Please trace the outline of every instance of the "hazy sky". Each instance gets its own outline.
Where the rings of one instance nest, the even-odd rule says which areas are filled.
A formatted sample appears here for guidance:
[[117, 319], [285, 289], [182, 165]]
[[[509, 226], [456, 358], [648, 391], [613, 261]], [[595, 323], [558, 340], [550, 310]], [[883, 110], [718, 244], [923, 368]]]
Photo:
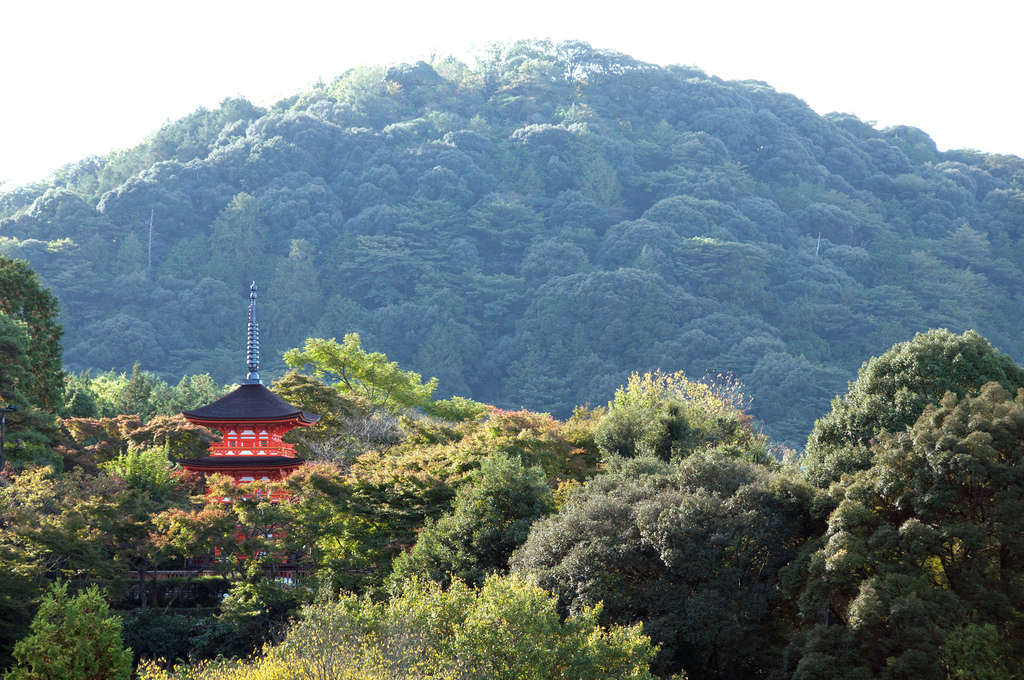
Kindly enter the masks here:
[[2, 0], [0, 12], [0, 178], [16, 184], [38, 180], [65, 163], [133, 145], [164, 122], [239, 93], [259, 104], [270, 104], [322, 77], [326, 81], [360, 63], [391, 63], [427, 57], [431, 52], [465, 58], [489, 42], [526, 38], [579, 39], [656, 64], [692, 64], [724, 79], [758, 79], [801, 98], [818, 112], [845, 111], [884, 125], [909, 124], [926, 130], [942, 150], [965, 147], [1024, 156], [1021, 76], [1024, 3], [1018, 0], [959, 2], [876, 1], [844, 2], [635, 0], [623, 3], [522, 0], [510, 3], [470, 1], [325, 3], [294, 0], [286, 3], [178, 0], [171, 2]]

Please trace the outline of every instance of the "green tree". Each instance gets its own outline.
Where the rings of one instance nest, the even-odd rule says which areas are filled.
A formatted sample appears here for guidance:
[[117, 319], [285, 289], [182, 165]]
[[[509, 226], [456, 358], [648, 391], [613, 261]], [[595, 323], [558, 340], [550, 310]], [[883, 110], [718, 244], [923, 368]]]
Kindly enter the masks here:
[[[372, 543], [371, 518], [375, 509], [355, 492], [353, 481], [345, 476], [341, 467], [325, 463], [308, 463], [287, 477], [283, 485], [290, 502], [281, 508], [287, 517], [288, 528], [282, 550], [301, 562], [313, 575], [339, 577], [350, 568], [366, 566], [360, 560], [367, 550], [367, 543]], [[367, 514], [360, 518], [360, 512]]]
[[90, 511], [88, 503], [103, 504], [117, 489], [110, 479], [84, 477], [75, 473], [57, 476], [50, 467], [31, 467], [16, 475], [0, 488], [0, 545], [5, 555], [17, 555], [17, 560], [8, 563], [12, 573], [30, 578], [33, 583], [44, 583], [48, 580], [80, 579], [90, 572], [95, 577], [105, 578], [112, 574], [103, 549], [103, 535]]
[[486, 198], [473, 208], [470, 214], [472, 219], [468, 232], [477, 238], [477, 246], [483, 255], [491, 259], [500, 271], [506, 270], [509, 263], [519, 261], [527, 244], [541, 229], [542, 221], [533, 209], [512, 198], [495, 194]]
[[29, 387], [31, 372], [31, 357], [28, 351], [31, 341], [26, 324], [0, 311], [0, 351], [5, 369], [0, 375], [0, 400], [5, 404], [16, 401], [24, 401], [26, 397], [20, 391]]
[[18, 664], [4, 676], [10, 680], [129, 680], [133, 664], [131, 650], [124, 648], [121, 637], [121, 624], [119, 619], [108, 614], [108, 606], [95, 585], [73, 598], [68, 594], [66, 582], [54, 585], [43, 601], [31, 627], [32, 633], [15, 645], [14, 654]]
[[435, 400], [425, 406], [424, 410], [427, 414], [440, 419], [455, 422], [473, 421], [482, 419], [491, 411], [491, 407], [483, 403], [462, 397], [455, 396], [449, 399]]
[[174, 416], [185, 410], [191, 410], [209, 404], [227, 393], [227, 387], [219, 386], [209, 374], [183, 375], [178, 384], [169, 390], [169, 394], [167, 399], [158, 404], [157, 412], [163, 415]]
[[51, 292], [41, 286], [36, 275], [26, 262], [11, 259], [0, 253], [0, 312], [17, 321], [24, 323], [29, 339], [25, 351], [30, 359], [29, 372], [32, 378], [31, 382], [22, 386], [26, 396], [30, 397], [34, 405], [51, 412], [59, 408], [63, 389], [62, 346], [63, 327], [57, 322], [59, 312], [57, 299]]
[[413, 550], [400, 556], [394, 563], [394, 570], [389, 580], [393, 589], [399, 589], [404, 582], [414, 578], [429, 579], [447, 586], [454, 577], [472, 586], [480, 586], [488, 574], [506, 572], [513, 551], [525, 542], [532, 522], [553, 511], [553, 500], [543, 469], [538, 466], [527, 468], [519, 459], [497, 454], [483, 460], [469, 483], [459, 488], [451, 513], [444, 515], [435, 523], [429, 522], [419, 535]]
[[431, 379], [425, 385], [418, 373], [401, 370], [396, 362], [389, 362], [383, 353], [367, 353], [362, 349], [359, 335], [354, 333], [345, 335], [343, 343], [316, 338], [308, 339], [302, 349], [294, 348], [284, 354], [285, 362], [291, 367], [297, 369], [308, 368], [317, 379], [329, 379], [337, 389], [365, 400], [373, 411], [418, 407], [427, 404], [437, 385], [436, 379]]
[[558, 595], [563, 611], [576, 614], [603, 601], [603, 623], [643, 623], [644, 633], [661, 648], [651, 670], [664, 677], [684, 669], [688, 677], [704, 679], [769, 678], [782, 667], [781, 651], [790, 634], [797, 603], [782, 588], [789, 564], [797, 557], [805, 542], [823, 529], [821, 519], [814, 520], [815, 489], [793, 475], [738, 458], [736, 447], [725, 447], [667, 463], [652, 457], [607, 459], [607, 470], [570, 494], [557, 513], [534, 524], [526, 543], [511, 557], [512, 574], [531, 577], [538, 585]]
[[[412, 581], [402, 593], [383, 603], [347, 596], [305, 607], [299, 622], [291, 628], [282, 644], [268, 649], [264, 658], [232, 668], [213, 665], [180, 671], [209, 680], [225, 680], [236, 677], [282, 677], [318, 680], [343, 677], [355, 680], [431, 678], [450, 680], [469, 677], [484, 680], [521, 680], [531, 678], [654, 680], [647, 667], [654, 651], [649, 640], [641, 634], [638, 626], [600, 626], [600, 606], [563, 618], [558, 611], [555, 598], [520, 578], [491, 576], [478, 591], [456, 581], [446, 590], [432, 583]], [[143, 680], [170, 680], [175, 676], [147, 663], [139, 671]]]
[[171, 386], [152, 372], [142, 370], [140, 362], [135, 362], [130, 375], [111, 371], [93, 376], [88, 373], [68, 376], [65, 384], [62, 416], [78, 418], [113, 417], [126, 414], [138, 415], [148, 420], [157, 415], [174, 416], [185, 410], [193, 409], [210, 403], [226, 393], [227, 388], [218, 386], [209, 374], [197, 375], [184, 375], [177, 385]]
[[[269, 268], [268, 259], [262, 256], [265, 249], [269, 230], [264, 214], [257, 201], [252, 195], [243, 192], [234, 196], [231, 201], [220, 213], [211, 225], [212, 235], [212, 253], [207, 261], [210, 272], [223, 271], [238, 271], [236, 281], [228, 281], [229, 285], [248, 286], [250, 279], [254, 278], [265, 279]], [[251, 267], [244, 272], [239, 270], [238, 263], [246, 263]]]
[[147, 259], [146, 252], [141, 242], [134, 232], [127, 235], [123, 240], [117, 252], [116, 261], [117, 271], [121, 274], [130, 274], [146, 270], [147, 266]]
[[147, 492], [155, 501], [164, 501], [177, 486], [172, 474], [178, 466], [169, 460], [167, 445], [144, 449], [130, 444], [127, 451], [100, 467], [108, 472], [117, 475], [131, 487]]
[[289, 255], [279, 266], [267, 289], [271, 294], [266, 305], [268, 327], [275, 328], [280, 339], [277, 343], [282, 350], [302, 341], [304, 334], [315, 325], [322, 311], [323, 303], [317, 268], [315, 264], [316, 248], [303, 238], [291, 241]]
[[94, 418], [99, 416], [99, 407], [96, 399], [96, 395], [91, 385], [92, 380], [88, 371], [82, 375], [68, 374], [65, 379], [63, 405], [59, 413], [61, 417], [67, 418], [72, 417], [79, 417]]
[[150, 373], [141, 371], [140, 363], [136, 362], [133, 366], [132, 373], [120, 395], [119, 413], [132, 414], [138, 414], [144, 417], [151, 415], [155, 410], [152, 400], [158, 379]]
[[750, 425], [751, 418], [743, 412], [744, 398], [735, 385], [723, 383], [719, 390], [708, 384], [688, 380], [682, 373], [668, 375], [658, 372], [641, 375], [634, 373], [625, 386], [617, 390], [606, 417], [596, 426], [596, 439], [603, 452], [624, 457], [649, 456], [666, 460], [687, 456], [696, 451], [724, 445], [740, 446], [752, 460], [767, 462], [770, 458], [764, 437], [755, 433]]
[[1024, 386], [1024, 369], [994, 348], [978, 333], [970, 330], [958, 336], [942, 328], [917, 335], [912, 341], [898, 344], [885, 353], [865, 363], [844, 397], [833, 399], [831, 412], [816, 422], [807, 442], [807, 469], [810, 480], [824, 488], [845, 474], [868, 468], [871, 463], [870, 441], [882, 432], [899, 433], [912, 426], [928, 404], [935, 405], [948, 391], [963, 396], [978, 390], [989, 381], [995, 381], [1011, 391]]
[[293, 369], [274, 382], [273, 391], [289, 403], [299, 406], [309, 412], [320, 415], [320, 420], [312, 427], [295, 429], [286, 436], [286, 441], [296, 443], [303, 457], [309, 460], [348, 464], [367, 448], [382, 442], [372, 437], [361, 436], [372, 433], [373, 429], [365, 426], [367, 420], [372, 420], [368, 405], [363, 399], [351, 393], [345, 393], [333, 386], [324, 384], [318, 379], [304, 375]]
[[147, 578], [156, 579], [152, 573], [158, 556], [153, 546], [154, 516], [173, 505], [188, 505], [190, 495], [199, 492], [189, 478], [177, 476], [158, 487], [137, 470], [132, 475], [123, 463], [120, 467], [136, 484], [128, 484], [120, 475], [88, 474], [76, 470], [58, 476], [48, 467], [29, 468], [17, 475], [0, 490], [3, 513], [0, 517], [0, 554], [18, 554], [11, 573], [32, 579], [38, 584], [65, 579], [73, 584], [100, 583], [116, 589], [123, 581], [126, 568], [138, 572], [143, 608], [146, 602]]
[[1020, 491], [1024, 482], [1024, 390], [1014, 397], [996, 382], [986, 384], [977, 395], [960, 397], [949, 391], [939, 405], [929, 404], [910, 430], [878, 435], [871, 468], [846, 476], [829, 491], [837, 503], [828, 520], [828, 529], [803, 567], [806, 580], [799, 607], [809, 627], [794, 639], [790, 653], [794, 680], [842, 678], [1018, 678], [1024, 671], [1024, 544], [1024, 506]]
[[19, 410], [6, 413], [6, 439], [3, 454], [4, 464], [10, 462], [17, 468], [32, 460], [42, 462], [55, 463], [49, 448], [56, 434], [52, 416], [40, 409], [31, 394], [34, 386], [33, 357], [30, 351], [32, 341], [26, 324], [0, 310], [0, 409], [13, 405]]
[[997, 627], [992, 624], [980, 625], [972, 623], [949, 634], [941, 647], [941, 659], [950, 680], [1010, 680], [1013, 676], [1007, 663], [1001, 656], [1003, 652], [1003, 644]]

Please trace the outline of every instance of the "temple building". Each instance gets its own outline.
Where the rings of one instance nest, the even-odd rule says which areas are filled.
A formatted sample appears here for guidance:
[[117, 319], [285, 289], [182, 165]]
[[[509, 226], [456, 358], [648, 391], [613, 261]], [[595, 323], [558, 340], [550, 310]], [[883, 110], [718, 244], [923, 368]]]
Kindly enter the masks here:
[[280, 481], [306, 462], [296, 455], [294, 446], [282, 441], [282, 435], [295, 428], [313, 426], [321, 416], [306, 412], [280, 398], [262, 384], [259, 375], [258, 331], [255, 282], [252, 283], [250, 296], [247, 353], [247, 376], [239, 387], [223, 397], [203, 407], [182, 413], [190, 422], [220, 431], [224, 437], [221, 442], [211, 445], [209, 456], [179, 461], [185, 469], [196, 472], [225, 474], [233, 478], [237, 484], [255, 481]]

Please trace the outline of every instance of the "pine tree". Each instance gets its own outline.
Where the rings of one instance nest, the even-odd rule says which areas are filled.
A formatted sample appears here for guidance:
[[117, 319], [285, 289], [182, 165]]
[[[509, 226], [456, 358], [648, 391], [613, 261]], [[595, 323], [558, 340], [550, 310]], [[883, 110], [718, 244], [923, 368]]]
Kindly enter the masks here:
[[22, 386], [36, 406], [51, 411], [60, 406], [63, 389], [62, 351], [61, 340], [64, 328], [56, 321], [59, 313], [57, 298], [48, 290], [40, 286], [36, 273], [23, 261], [10, 259], [0, 254], [0, 311], [15, 320], [23, 323], [29, 340], [24, 350], [31, 358], [30, 367], [31, 379]]
[[69, 596], [66, 582], [54, 585], [43, 601], [31, 627], [31, 634], [17, 643], [13, 652], [18, 665], [3, 677], [7, 680], [129, 680], [131, 673], [132, 652], [122, 645], [120, 620], [108, 614], [108, 606], [95, 586], [74, 597]]

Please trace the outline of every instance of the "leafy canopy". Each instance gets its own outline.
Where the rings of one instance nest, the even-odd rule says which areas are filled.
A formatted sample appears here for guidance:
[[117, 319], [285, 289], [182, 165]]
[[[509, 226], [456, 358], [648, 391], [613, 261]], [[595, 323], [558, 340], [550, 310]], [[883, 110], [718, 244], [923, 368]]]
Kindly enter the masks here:
[[363, 398], [375, 409], [393, 410], [400, 407], [412, 408], [426, 405], [438, 384], [436, 378], [423, 383], [420, 374], [400, 369], [397, 362], [389, 362], [383, 353], [367, 353], [362, 349], [359, 335], [354, 333], [345, 335], [343, 343], [339, 344], [335, 339], [327, 340], [316, 338], [307, 339], [302, 349], [295, 348], [285, 352], [284, 359], [291, 368], [309, 368], [317, 379], [330, 379], [335, 386], [343, 391]]
[[131, 677], [132, 652], [122, 646], [120, 619], [108, 615], [108, 607], [95, 585], [74, 598], [68, 594], [66, 582], [54, 585], [43, 601], [31, 627], [32, 633], [15, 645], [14, 654], [18, 665], [3, 677], [9, 680], [127, 680]]
[[0, 310], [0, 409], [13, 404], [18, 410], [12, 413], [6, 413], [6, 427], [7, 439], [5, 443], [4, 462], [13, 461], [17, 467], [32, 459], [51, 462], [48, 447], [54, 432], [51, 416], [37, 406], [32, 394], [36, 381], [33, 375], [34, 358], [31, 351], [32, 343], [27, 324]]
[[[455, 680], [468, 677], [483, 680], [517, 680], [532, 678], [654, 680], [646, 666], [655, 652], [649, 640], [640, 633], [639, 626], [600, 626], [600, 606], [561, 619], [553, 596], [519, 578], [490, 577], [478, 591], [456, 580], [448, 590], [429, 582], [412, 581], [403, 593], [384, 603], [348, 596], [308, 606], [281, 645], [270, 648], [261, 660], [231, 664], [212, 664], [188, 670], [188, 677], [206, 680], [293, 678], [346, 678], [357, 680], [432, 678], [439, 680]], [[180, 675], [160, 670], [155, 664], [145, 663], [139, 669], [140, 680], [170, 680]]]
[[989, 381], [996, 381], [1009, 391], [1024, 386], [1024, 368], [1015, 364], [1011, 358], [992, 347], [986, 339], [973, 330], [957, 335], [943, 328], [918, 334], [912, 341], [896, 344], [887, 352], [866, 362], [844, 397], [833, 399], [831, 412], [816, 422], [807, 444], [807, 468], [812, 481], [824, 487], [846, 473], [870, 467], [870, 442], [881, 432], [899, 433], [911, 427], [928, 405], [936, 405], [948, 391], [961, 396], [977, 391]]
[[828, 519], [828, 530], [806, 564], [806, 584], [800, 599], [801, 612], [812, 625], [790, 645], [795, 680], [865, 677], [908, 678], [1011, 678], [1024, 674], [1024, 512], [1024, 390], [1015, 397], [994, 381], [985, 385], [976, 396], [959, 397], [950, 391], [938, 405], [928, 405], [910, 430], [878, 435], [871, 467], [846, 476], [829, 491], [839, 503]]
[[451, 513], [444, 515], [435, 523], [429, 522], [419, 535], [415, 548], [396, 560], [390, 581], [393, 587], [401, 587], [402, 583], [413, 578], [429, 579], [447, 586], [454, 577], [474, 586], [481, 585], [488, 574], [506, 571], [511, 553], [527, 539], [532, 522], [553, 511], [553, 499], [541, 466], [527, 467], [517, 458], [496, 454], [483, 460], [470, 482], [459, 489]]
[[605, 453], [628, 457], [651, 456], [666, 460], [688, 455], [695, 451], [725, 445], [740, 446], [756, 459], [766, 460], [765, 438], [755, 433], [750, 426], [751, 418], [741, 410], [744, 405], [743, 396], [732, 382], [715, 386], [687, 379], [683, 373], [666, 374], [659, 371], [652, 373], [633, 373], [625, 386], [617, 390], [606, 417], [599, 424], [596, 431], [597, 443]]
[[815, 490], [791, 474], [731, 456], [725, 451], [700, 452], [668, 463], [651, 457], [609, 459], [607, 471], [574, 490], [556, 514], [535, 523], [525, 544], [512, 555], [511, 573], [525, 577], [558, 595], [564, 611], [574, 613], [603, 602], [603, 623], [643, 623], [645, 634], [661, 647], [652, 669], [661, 676], [685, 670], [693, 678], [765, 678], [780, 664], [779, 653], [786, 641], [795, 602], [780, 591], [784, 572], [808, 537], [821, 530], [810, 515]]
[[[28, 346], [24, 350], [30, 358], [30, 370], [32, 382], [20, 386], [33, 405], [53, 412], [59, 405], [64, 375], [62, 365], [62, 346], [63, 326], [57, 322], [59, 310], [56, 296], [40, 285], [37, 274], [24, 261], [12, 259], [0, 253], [0, 312], [24, 324], [29, 338]], [[1, 400], [7, 395], [0, 395]]]
[[216, 384], [209, 374], [183, 376], [177, 385], [170, 385], [153, 373], [141, 370], [140, 362], [135, 362], [130, 374], [108, 371], [94, 376], [88, 371], [83, 374], [66, 376], [64, 386], [62, 415], [66, 417], [110, 418], [123, 414], [137, 414], [147, 420], [155, 415], [174, 416], [185, 410], [194, 409], [209, 403], [226, 394], [227, 389]]
[[[295, 443], [304, 459], [346, 463], [369, 447], [379, 443], [381, 439], [393, 434], [393, 428], [381, 418], [374, 418], [365, 400], [351, 393], [345, 393], [312, 377], [304, 375], [293, 369], [273, 383], [273, 391], [289, 403], [321, 416], [316, 425], [308, 428], [297, 428], [286, 435], [286, 441]], [[382, 425], [375, 429], [374, 424]]]
[[106, 471], [121, 477], [129, 487], [149, 492], [154, 500], [163, 500], [177, 485], [172, 473], [178, 466], [170, 460], [167, 445], [144, 449], [130, 444], [127, 451], [100, 467]]

